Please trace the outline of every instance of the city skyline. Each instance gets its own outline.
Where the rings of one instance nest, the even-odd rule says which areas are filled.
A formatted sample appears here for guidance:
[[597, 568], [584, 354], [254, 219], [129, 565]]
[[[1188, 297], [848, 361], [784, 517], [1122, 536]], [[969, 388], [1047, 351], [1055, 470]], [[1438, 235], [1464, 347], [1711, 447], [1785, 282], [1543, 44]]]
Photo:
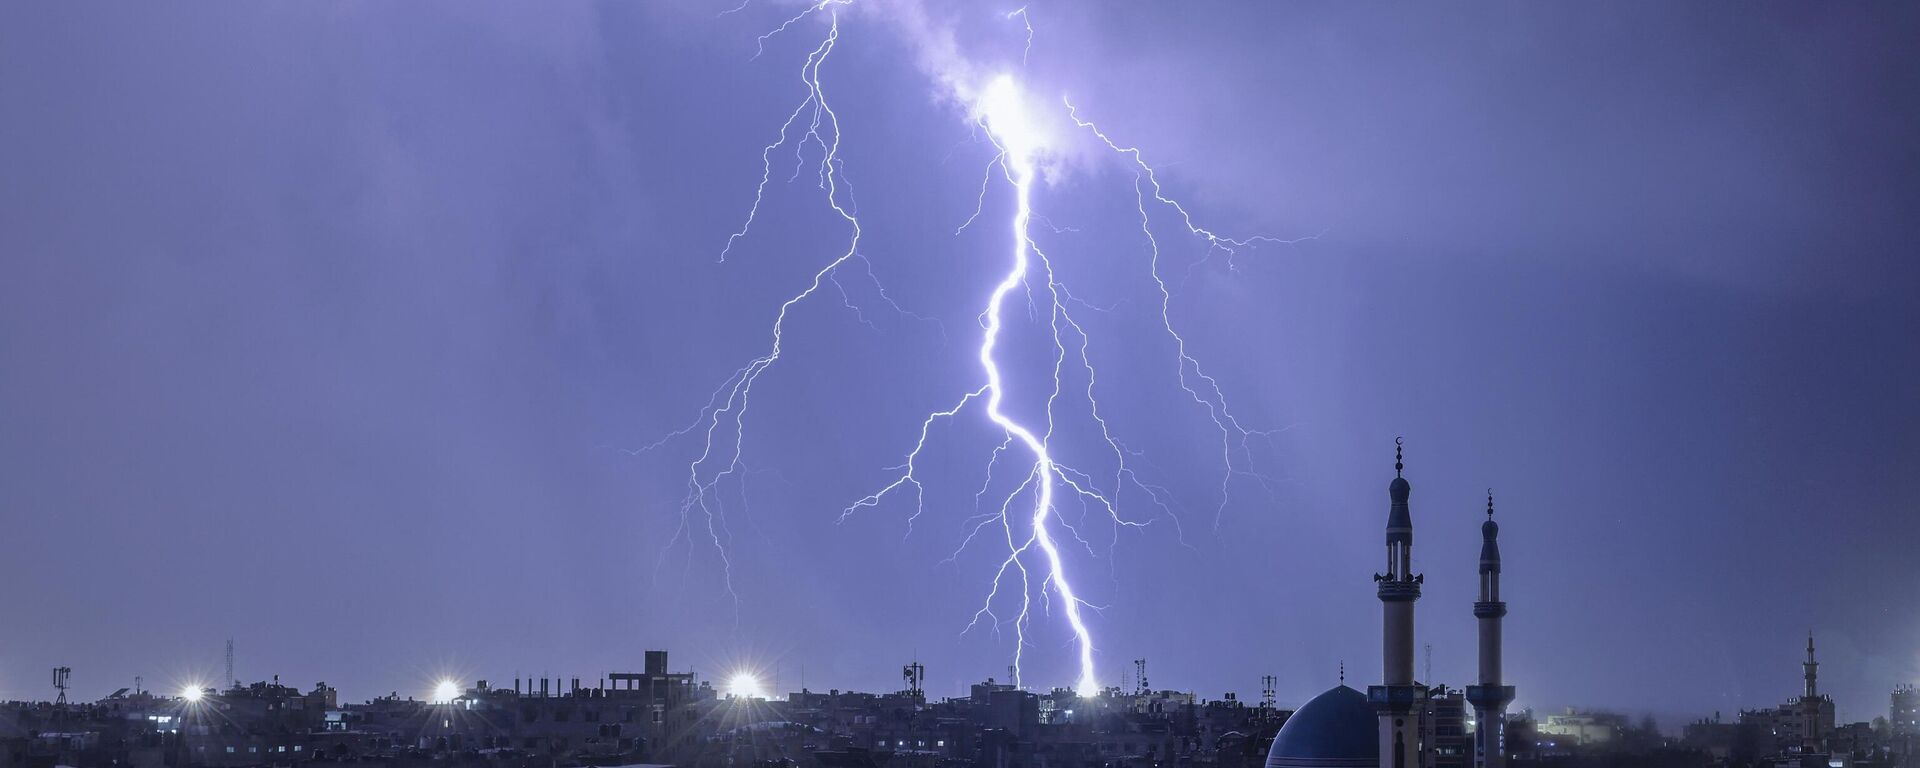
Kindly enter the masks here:
[[[128, 8], [84, 3], [0, 7], [0, 237], [0, 584], [12, 637], [0, 654], [0, 699], [48, 698], [47, 669], [71, 667], [76, 694], [218, 673], [230, 637], [244, 679], [324, 680], [357, 701], [411, 680], [568, 676], [633, 666], [643, 648], [666, 648], [702, 675], [756, 665], [777, 685], [887, 690], [900, 663], [925, 662], [928, 691], [959, 693], [1019, 660], [1027, 689], [1073, 687], [1090, 667], [1109, 686], [1139, 657], [1198, 696], [1255, 698], [1269, 673], [1296, 705], [1339, 681], [1379, 682], [1378, 548], [1398, 437], [1416, 494], [1419, 674], [1456, 687], [1474, 681], [1476, 574], [1489, 487], [1500, 509], [1508, 712], [1586, 707], [1687, 716], [1775, 706], [1797, 690], [1806, 631], [1820, 637], [1821, 686], [1847, 722], [1880, 712], [1892, 687], [1920, 682], [1920, 575], [1907, 562], [1920, 528], [1904, 482], [1920, 464], [1915, 243], [1920, 241], [1920, 62], [1912, 7], [1667, 6], [1405, 9], [1215, 4], [1105, 11], [1094, 5], [732, 4]], [[982, 382], [984, 318], [1004, 317], [1006, 421], [1046, 426], [1063, 465], [1125, 486], [1109, 455], [1137, 474], [1112, 525], [1098, 507], [1060, 507], [1056, 574], [1072, 572], [1085, 630], [1038, 578], [1027, 630], [978, 612], [1006, 555], [968, 537], [1008, 431], [977, 413], [928, 422]], [[1048, 410], [1047, 294], [1007, 279], [1009, 240], [1031, 204], [1032, 245], [1058, 269], [1101, 383], [1099, 412]], [[777, 311], [812, 279], [819, 292], [798, 304], [739, 433], [737, 472], [700, 467], [715, 391], [766, 350]], [[832, 141], [767, 146], [815, 88], [833, 95]], [[914, 497], [875, 495], [929, 433]], [[1138, 192], [1145, 163], [1187, 220]], [[689, 497], [715, 504], [717, 527], [687, 529]], [[825, 283], [818, 270], [841, 252], [857, 255]]]

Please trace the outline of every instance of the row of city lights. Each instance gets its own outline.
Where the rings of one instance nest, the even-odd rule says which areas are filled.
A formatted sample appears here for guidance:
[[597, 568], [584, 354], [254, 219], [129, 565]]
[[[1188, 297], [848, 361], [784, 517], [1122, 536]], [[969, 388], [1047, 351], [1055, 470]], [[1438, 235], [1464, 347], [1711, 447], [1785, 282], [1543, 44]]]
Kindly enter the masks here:
[[[434, 686], [430, 702], [437, 704], [449, 703], [460, 696], [462, 692], [460, 685], [456, 681], [449, 679], [441, 679]], [[189, 704], [197, 703], [203, 700], [208, 689], [197, 683], [190, 683], [183, 687], [178, 694], [180, 699]]]
[[[757, 675], [745, 671], [734, 674], [728, 681], [726, 692], [729, 697], [745, 699], [766, 698], [766, 693]], [[462, 695], [463, 691], [458, 682], [451, 679], [443, 678], [436, 682], [433, 688], [430, 703], [440, 704], [449, 703]], [[190, 683], [182, 688], [178, 697], [188, 704], [201, 702], [209, 690], [199, 683]]]

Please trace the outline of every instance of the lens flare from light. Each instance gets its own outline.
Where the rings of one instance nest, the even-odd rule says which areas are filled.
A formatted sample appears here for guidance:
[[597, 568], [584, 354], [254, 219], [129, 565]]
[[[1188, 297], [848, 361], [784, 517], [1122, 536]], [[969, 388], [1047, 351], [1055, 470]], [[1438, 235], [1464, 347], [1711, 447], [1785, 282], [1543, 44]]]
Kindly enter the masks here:
[[757, 676], [751, 672], [743, 671], [736, 673], [728, 680], [727, 693], [729, 697], [744, 699], [765, 698], [765, 693]]
[[202, 686], [198, 684], [188, 684], [181, 689], [179, 697], [187, 703], [196, 703], [202, 700], [204, 694], [204, 690]]
[[454, 680], [444, 679], [436, 684], [431, 698], [432, 703], [440, 704], [449, 703], [461, 695], [460, 687]]

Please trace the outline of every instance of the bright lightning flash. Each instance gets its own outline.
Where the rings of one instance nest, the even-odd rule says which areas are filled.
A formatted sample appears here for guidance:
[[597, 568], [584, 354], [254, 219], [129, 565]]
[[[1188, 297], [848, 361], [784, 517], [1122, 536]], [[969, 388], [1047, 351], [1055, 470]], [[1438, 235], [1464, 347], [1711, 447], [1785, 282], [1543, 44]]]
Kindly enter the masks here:
[[765, 698], [765, 692], [758, 677], [750, 672], [743, 671], [735, 673], [728, 681], [726, 692], [729, 697], [745, 700], [759, 698]]
[[[1049, 610], [1057, 597], [1073, 636], [1079, 670], [1074, 688], [1085, 696], [1098, 692], [1093, 638], [1083, 612], [1095, 608], [1075, 593], [1057, 534], [1063, 530], [1091, 554], [1093, 548], [1056, 506], [1060, 495], [1106, 513], [1115, 529], [1147, 527], [1162, 516], [1179, 528], [1168, 489], [1145, 481], [1132, 466], [1140, 455], [1115, 437], [1095, 395], [1097, 372], [1088, 354], [1089, 334], [1071, 310], [1077, 307], [1106, 312], [1069, 292], [1032, 235], [1034, 185], [1039, 165], [1054, 144], [1016, 78], [1002, 74], [975, 92], [970, 117], [998, 151], [987, 167], [980, 200], [961, 230], [977, 220], [996, 166], [1014, 191], [1009, 262], [978, 315], [983, 332], [976, 354], [985, 380], [948, 409], [930, 413], [922, 422], [917, 440], [888, 484], [842, 509], [841, 521], [900, 492], [912, 492], [914, 511], [907, 521], [909, 534], [925, 506], [917, 464], [935, 423], [956, 420], [975, 400], [1005, 437], [987, 461], [987, 479], [975, 495], [976, 506], [994, 485], [994, 467], [1013, 449], [1031, 458], [1023, 479], [999, 501], [999, 511], [973, 516], [955, 557], [996, 522], [1007, 547], [987, 595], [962, 634], [987, 620], [992, 629], [1011, 625], [1016, 635], [1013, 684], [1021, 685], [1021, 663], [1036, 590]], [[846, 244], [820, 267], [804, 287], [780, 305], [770, 328], [770, 348], [723, 380], [692, 423], [639, 450], [650, 451], [689, 433], [702, 437], [700, 453], [689, 465], [680, 526], [669, 547], [702, 526], [727, 570], [725, 589], [734, 595], [717, 488], [725, 478], [741, 476], [745, 420], [754, 386], [780, 359], [790, 310], [832, 284], [845, 307], [867, 322], [840, 282], [840, 269], [856, 259], [884, 302], [901, 315], [923, 320], [892, 301], [860, 250], [862, 229], [839, 156], [841, 125], [822, 88], [821, 71], [840, 38], [839, 8], [854, 0], [817, 0], [758, 40], [762, 52], [767, 40], [815, 14], [828, 17], [828, 32], [799, 69], [806, 94], [762, 152], [763, 172], [744, 224], [727, 239], [721, 262], [751, 230], [775, 171], [774, 153], [785, 148], [793, 157], [789, 183], [807, 175], [848, 231]], [[1136, 148], [1122, 147], [1064, 103], [1065, 118], [1132, 162], [1139, 226], [1150, 249], [1149, 273], [1158, 289], [1158, 316], [1174, 349], [1176, 382], [1219, 429], [1223, 473], [1219, 487], [1220, 510], [1227, 506], [1229, 485], [1237, 475], [1268, 481], [1245, 468], [1251, 439], [1272, 433], [1245, 427], [1231, 411], [1218, 381], [1203, 370], [1170, 318], [1171, 292], [1161, 270], [1159, 242], [1153, 231], [1149, 202], [1172, 209], [1189, 235], [1205, 241], [1208, 255], [1225, 252], [1230, 270], [1238, 249], [1283, 241], [1268, 237], [1230, 238], [1198, 226], [1182, 205], [1165, 194], [1156, 175]], [[1007, 297], [1024, 288], [1028, 305], [1048, 319], [1054, 360], [1043, 424], [1029, 424], [1008, 414], [1005, 404], [1011, 385], [999, 357]], [[1083, 400], [1115, 468], [1108, 483], [1060, 462], [1050, 446], [1068, 358], [1086, 377]], [[1144, 496], [1158, 514], [1143, 520], [1122, 515], [1119, 501], [1127, 490]], [[1019, 580], [1018, 612], [1004, 620], [995, 611], [1004, 581]], [[760, 696], [758, 678], [743, 672], [729, 680], [730, 694]], [[1029, 51], [1033, 28], [1023, 8], [1015, 13], [1026, 26]], [[1029, 565], [1039, 569], [1037, 589]]]
[[450, 703], [461, 695], [461, 690], [458, 682], [448, 679], [442, 679], [436, 683], [430, 699], [431, 703], [440, 704]]
[[[1010, 76], [1001, 76], [988, 87], [980, 104], [981, 119], [996, 145], [1002, 150], [1002, 161], [1016, 192], [1016, 209], [1012, 223], [1013, 252], [1011, 268], [990, 296], [985, 313], [986, 329], [978, 355], [986, 376], [987, 416], [1034, 455], [1031, 479], [1037, 486], [1031, 524], [1031, 543], [1037, 544], [1045, 555], [1048, 572], [1046, 580], [1062, 598], [1065, 614], [1074, 634], [1081, 672], [1075, 687], [1084, 696], [1098, 692], [1093, 659], [1093, 639], [1081, 616], [1082, 601], [1073, 592], [1058, 548], [1050, 532], [1049, 519], [1053, 511], [1056, 474], [1060, 473], [1043, 439], [1002, 411], [1004, 383], [995, 351], [1002, 326], [1001, 312], [1007, 294], [1026, 283], [1032, 260], [1030, 250], [1031, 195], [1035, 172], [1035, 154], [1044, 146], [1021, 103], [1021, 90]], [[1007, 560], [1015, 565], [1027, 545], [1015, 548]]]

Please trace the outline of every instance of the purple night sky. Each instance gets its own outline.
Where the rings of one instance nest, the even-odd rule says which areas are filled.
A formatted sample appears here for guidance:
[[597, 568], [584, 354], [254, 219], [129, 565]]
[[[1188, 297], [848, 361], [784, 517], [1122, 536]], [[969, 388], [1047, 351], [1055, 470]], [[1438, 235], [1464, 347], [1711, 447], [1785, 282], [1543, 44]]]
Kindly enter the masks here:
[[[973, 77], [1009, 71], [1046, 107], [1067, 98], [1120, 144], [1137, 146], [1195, 218], [1225, 234], [1317, 239], [1216, 254], [1156, 213], [1173, 321], [1249, 427], [1270, 430], [1221, 504], [1218, 431], [1177, 382], [1125, 164], [1067, 124], [1034, 199], [1041, 243], [1082, 300], [1105, 414], [1180, 517], [1117, 531], [1095, 526], [1064, 552], [1087, 600], [1104, 683], [1144, 656], [1157, 686], [1255, 697], [1261, 674], [1278, 675], [1283, 705], [1329, 688], [1343, 659], [1357, 682], [1378, 678], [1382, 538], [1395, 435], [1404, 435], [1434, 683], [1467, 684], [1474, 668], [1472, 604], [1485, 489], [1498, 494], [1506, 572], [1507, 674], [1522, 707], [1608, 706], [1692, 717], [1778, 703], [1797, 692], [1806, 630], [1819, 634], [1822, 682], [1847, 722], [1884, 714], [1889, 687], [1920, 680], [1920, 520], [1907, 485], [1920, 461], [1920, 265], [1920, 7], [1884, 3], [1399, 5], [1033, 2], [1031, 59], [1016, 5], [862, 0], [840, 11], [840, 39], [820, 78], [839, 118], [865, 258], [788, 317], [783, 358], [756, 385], [739, 476], [720, 487], [736, 603], [705, 533], [673, 542], [696, 439], [633, 452], [692, 421], [727, 374], [766, 351], [774, 312], [846, 244], [847, 228], [783, 148], [753, 231], [716, 260], [753, 201], [763, 148], [806, 93], [799, 67], [828, 30], [821, 14], [755, 42], [805, 6], [759, 0], [732, 14], [731, 3], [0, 3], [0, 698], [51, 698], [47, 669], [71, 665], [78, 698], [217, 675], [230, 636], [242, 678], [333, 683], [346, 699], [427, 693], [432, 678], [598, 677], [660, 647], [705, 676], [754, 666], [779, 687], [891, 689], [916, 653], [937, 696], [1006, 672], [1013, 634], [966, 628], [999, 562], [991, 546], [954, 557], [997, 435], [978, 414], [933, 432], [922, 515], [898, 497], [839, 521], [842, 507], [887, 483], [927, 415], [980, 385], [978, 312], [1006, 267], [1011, 194], [990, 184], [978, 223], [960, 234], [994, 152], [953, 95]], [[1024, 663], [1029, 686], [1071, 685], [1074, 654], [1057, 610], [1035, 619]], [[1032, 416], [1052, 360], [1032, 343], [1010, 351], [1009, 387]], [[1062, 422], [1062, 449], [1090, 455], [1080, 417]], [[1018, 298], [1008, 310], [1031, 342], [1043, 321]]]

